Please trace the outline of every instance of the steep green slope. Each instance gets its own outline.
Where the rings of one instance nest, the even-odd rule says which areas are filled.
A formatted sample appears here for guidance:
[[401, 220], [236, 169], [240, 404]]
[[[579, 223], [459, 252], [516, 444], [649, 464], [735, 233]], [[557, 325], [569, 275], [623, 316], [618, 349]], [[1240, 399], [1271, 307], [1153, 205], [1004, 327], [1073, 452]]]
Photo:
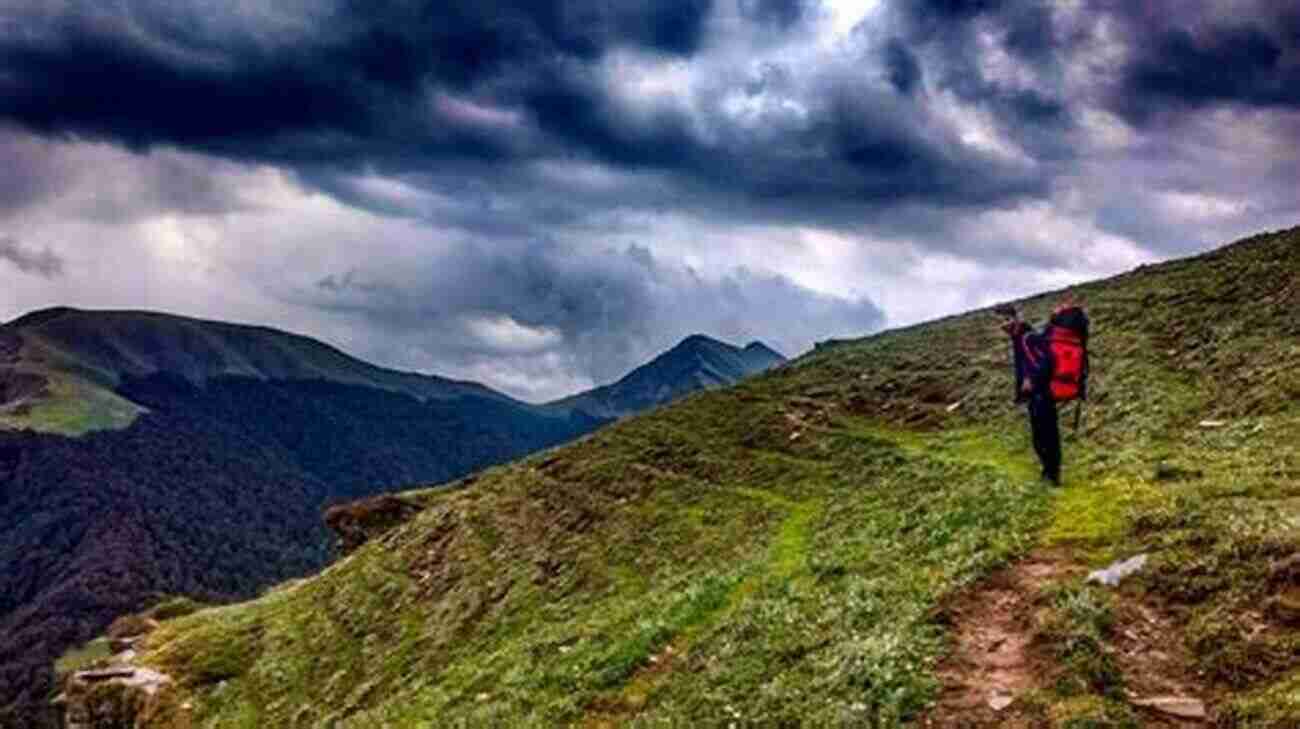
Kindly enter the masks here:
[[[1021, 411], [1011, 405], [1005, 342], [985, 311], [825, 347], [773, 373], [617, 424], [572, 445], [483, 473], [465, 489], [405, 494], [421, 511], [311, 579], [287, 585], [253, 602], [216, 608], [165, 623], [145, 640], [139, 662], [172, 675], [177, 683], [151, 700], [148, 726], [499, 726], [892, 726], [920, 719], [947, 727], [937, 702], [952, 680], [939, 666], [960, 637], [955, 600], [980, 598], [984, 578], [1017, 558], [1046, 549], [1079, 569], [1149, 552], [1149, 566], [1116, 592], [1082, 585], [1074, 568], [1047, 578], [1020, 622], [1034, 633], [1036, 687], [988, 725], [1087, 727], [1170, 725], [1132, 703], [1147, 686], [1121, 661], [1126, 616], [1111, 606], [1121, 596], [1170, 626], [1164, 645], [1190, 662], [1185, 668], [1222, 726], [1300, 726], [1300, 633], [1294, 623], [1300, 553], [1300, 347], [1300, 228], [1078, 288], [1094, 319], [1095, 379], [1083, 429], [1066, 440], [1065, 489], [1038, 483]], [[1039, 319], [1054, 300], [1044, 295], [1023, 303]]]

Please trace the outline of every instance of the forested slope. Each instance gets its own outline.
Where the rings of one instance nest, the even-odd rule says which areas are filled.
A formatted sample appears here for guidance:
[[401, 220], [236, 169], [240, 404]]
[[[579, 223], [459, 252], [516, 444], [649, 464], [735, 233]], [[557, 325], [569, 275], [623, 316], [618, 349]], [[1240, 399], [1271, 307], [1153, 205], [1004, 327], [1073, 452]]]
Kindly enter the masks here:
[[323, 567], [331, 554], [321, 515], [323, 507], [413, 482], [442, 482], [575, 437], [601, 424], [593, 418], [541, 416], [496, 398], [418, 399], [403, 392], [322, 381], [276, 381], [224, 375], [199, 384], [167, 373], [124, 379], [115, 393], [142, 407], [144, 412], [125, 429], [96, 431], [77, 437], [0, 430], [0, 705], [12, 704], [7, 725], [32, 726], [48, 708], [51, 684], [50, 661], [68, 648], [99, 633], [115, 617], [142, 608], [166, 594], [183, 594], [217, 602], [251, 596], [264, 586]]

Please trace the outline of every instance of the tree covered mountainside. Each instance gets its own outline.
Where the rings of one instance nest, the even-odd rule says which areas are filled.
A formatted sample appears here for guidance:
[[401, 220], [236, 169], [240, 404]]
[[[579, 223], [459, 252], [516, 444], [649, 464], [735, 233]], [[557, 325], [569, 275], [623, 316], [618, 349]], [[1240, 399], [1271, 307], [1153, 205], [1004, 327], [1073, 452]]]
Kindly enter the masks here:
[[265, 586], [319, 569], [332, 557], [320, 512], [327, 506], [413, 483], [440, 483], [586, 434], [607, 421], [581, 411], [528, 405], [479, 385], [377, 368], [316, 341], [274, 330], [141, 312], [100, 312], [50, 308], [0, 326], [0, 727], [50, 725], [51, 659], [101, 632], [116, 617], [141, 609], [165, 595], [186, 595], [214, 603], [249, 597]]
[[492, 398], [420, 401], [404, 393], [319, 381], [265, 381], [242, 377], [219, 377], [199, 387], [180, 377], [158, 374], [125, 383], [116, 391], [146, 411], [125, 429], [96, 431], [76, 438], [32, 432], [0, 432], [0, 555], [0, 640], [5, 658], [0, 669], [0, 696], [21, 702], [20, 714], [49, 702], [49, 658], [101, 631], [114, 617], [139, 609], [160, 594], [185, 594], [213, 602], [247, 596], [263, 586], [320, 568], [331, 555], [320, 512], [328, 504], [361, 497], [402, 484], [444, 481], [586, 433], [601, 422], [578, 414], [571, 418], [542, 417]]
[[[71, 702], [118, 706], [142, 727], [487, 727], [889, 727], [1300, 727], [1300, 369], [1300, 232], [1300, 228], [1249, 238], [1204, 256], [1157, 265], [1077, 288], [1093, 320], [1093, 394], [1078, 432], [1067, 431], [1064, 488], [1040, 483], [1020, 409], [1012, 405], [1005, 338], [985, 310], [818, 349], [774, 372], [612, 425], [573, 444], [484, 472], [463, 488], [401, 493], [406, 520], [377, 526], [362, 545], [317, 576], [282, 586], [255, 600], [168, 620], [142, 638], [124, 671], [153, 677], [148, 695], [118, 680], [69, 683]], [[1144, 554], [1146, 566], [1114, 588], [1084, 581], [1089, 570]], [[1039, 321], [1056, 300], [1046, 294], [1019, 303]]]

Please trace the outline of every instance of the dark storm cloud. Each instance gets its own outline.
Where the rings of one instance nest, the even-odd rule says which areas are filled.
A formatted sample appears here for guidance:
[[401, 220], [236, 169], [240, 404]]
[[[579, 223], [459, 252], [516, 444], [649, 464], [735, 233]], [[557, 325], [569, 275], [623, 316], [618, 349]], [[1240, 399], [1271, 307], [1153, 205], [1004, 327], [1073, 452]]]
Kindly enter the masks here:
[[804, 15], [809, 5], [816, 0], [740, 0], [740, 8], [743, 15], [759, 23], [772, 25], [782, 28], [788, 28], [798, 22]]
[[6, 262], [22, 272], [46, 278], [54, 278], [64, 274], [65, 261], [49, 248], [39, 250], [26, 246], [19, 240], [11, 236], [0, 235], [0, 261]]
[[[777, 212], [829, 223], [880, 206], [911, 202], [940, 207], [984, 206], [1046, 196], [1061, 166], [1075, 154], [1072, 136], [1080, 100], [1063, 97], [1060, 77], [1079, 39], [1058, 24], [1059, 9], [1037, 0], [913, 0], [884, 6], [888, 35], [859, 49], [865, 62], [854, 73], [802, 74], [776, 94], [767, 79], [720, 77], [716, 88], [702, 89], [692, 108], [676, 100], [618, 96], [600, 64], [613, 50], [634, 48], [659, 57], [691, 60], [707, 51], [711, 0], [369, 2], [333, 0], [241, 4], [229, 13], [211, 14], [192, 2], [123, 0], [114, 3], [11, 6], [0, 20], [0, 118], [46, 134], [97, 136], [140, 148], [169, 144], [221, 155], [287, 165], [333, 194], [346, 192], [339, 175], [365, 170], [397, 175], [452, 165], [468, 176], [497, 177], [537, 160], [578, 159], [622, 169], [664, 171], [694, 204], [740, 217]], [[1094, 0], [1088, 14], [1117, 21], [1131, 60], [1116, 71], [1117, 87], [1091, 90], [1137, 122], [1164, 108], [1234, 101], [1259, 105], [1295, 105], [1300, 99], [1300, 66], [1293, 51], [1300, 36], [1300, 13], [1257, 0], [1258, 22], [1214, 16], [1169, 0], [1133, 3]], [[968, 146], [918, 92], [928, 84], [992, 115], [998, 136], [1042, 164], [1028, 167]], [[737, 122], [720, 101], [737, 89], [756, 99], [797, 100], [807, 111], [799, 119], [771, 114], [756, 124]], [[811, 0], [740, 0], [741, 13], [762, 25], [791, 28], [809, 14]], [[990, 42], [1037, 75], [1030, 85], [991, 71], [984, 58]]]
[[904, 94], [911, 94], [916, 88], [922, 77], [922, 69], [916, 56], [899, 40], [895, 38], [890, 40], [885, 46], [883, 52], [883, 60], [888, 70], [888, 76], [895, 89]]
[[495, 158], [508, 154], [509, 145], [427, 102], [431, 89], [462, 91], [565, 58], [593, 60], [612, 44], [629, 44], [668, 54], [689, 54], [698, 47], [711, 0], [636, 0], [612, 5], [604, 2], [410, 2], [386, 4], [347, 0], [265, 6], [265, 14], [301, 12], [294, 22], [314, 29], [266, 27], [250, 7], [215, 16], [187, 3], [138, 0], [99, 5], [66, 4], [63, 10], [8, 10], [7, 26], [17, 29], [0, 37], [0, 115], [40, 132], [90, 134], [142, 147], [162, 142], [270, 160], [340, 160], [391, 156]]
[[970, 29], [969, 22], [981, 16], [996, 12], [1007, 3], [1000, 0], [910, 0], [906, 2], [894, 2], [889, 5], [889, 11], [900, 19], [907, 35], [917, 43], [939, 41], [951, 43], [964, 37]]
[[[1067, 161], [1076, 155], [1070, 139], [1075, 126], [1074, 110], [1061, 82], [1063, 62], [1069, 57], [1072, 40], [1058, 29], [1052, 5], [1035, 0], [917, 0], [889, 4], [888, 10], [898, 34], [885, 45], [885, 59], [896, 87], [909, 78], [909, 58], [938, 89], [954, 93], [964, 105], [989, 112], [996, 121], [1000, 134], [1020, 147], [1036, 160], [1054, 162]], [[991, 73], [987, 62], [990, 46], [1003, 52], [1037, 80], [1028, 86], [1022, 78], [1010, 78]], [[1055, 174], [1051, 167], [1038, 171], [1046, 185]]]
[[4, 179], [0, 184], [0, 217], [8, 216], [48, 198], [65, 188], [75, 173], [51, 158], [46, 144], [0, 126], [0, 169]]
[[1006, 49], [1019, 57], [1034, 60], [1042, 59], [1051, 56], [1060, 46], [1055, 30], [1051, 6], [1047, 2], [1019, 7], [1016, 13], [1006, 18], [1006, 29], [1003, 44]]
[[683, 337], [698, 331], [740, 342], [760, 337], [783, 351], [800, 352], [816, 339], [865, 333], [881, 325], [884, 314], [868, 300], [851, 300], [815, 293], [782, 276], [737, 269], [719, 278], [705, 278], [689, 268], [658, 260], [648, 249], [637, 246], [582, 254], [554, 241], [541, 241], [509, 250], [469, 246], [448, 256], [456, 267], [443, 266], [446, 259], [430, 260], [424, 269], [399, 275], [353, 271], [326, 276], [311, 291], [298, 294], [300, 303], [364, 318], [369, 326], [399, 338], [415, 337], [433, 353], [466, 361], [510, 355], [513, 345], [476, 335], [473, 322], [502, 316], [532, 330], [557, 333], [560, 339], [547, 346], [574, 355], [579, 371], [596, 382], [611, 381]]
[[[929, 50], [938, 71], [938, 85], [953, 90], [967, 100], [997, 104], [1015, 96], [1004, 80], [988, 78], [979, 57], [984, 51], [979, 37], [981, 33], [989, 34], [996, 45], [1032, 68], [1040, 69], [1051, 66], [1065, 48], [1057, 37], [1052, 9], [1049, 4], [1031, 0], [917, 0], [889, 5], [903, 36], [893, 42], [919, 50]], [[1027, 121], [1038, 121], [1037, 115], [1030, 115]]]
[[689, 121], [680, 110], [669, 108], [656, 109], [649, 120], [640, 121], [619, 109], [587, 73], [576, 75], [557, 74], [537, 84], [526, 92], [525, 102], [542, 128], [595, 155], [600, 160], [624, 167], [657, 167], [689, 165], [693, 157], [701, 152], [690, 130]]
[[[543, 129], [595, 152], [599, 160], [626, 168], [646, 168], [675, 172], [683, 186], [699, 185], [698, 194], [706, 205], [724, 206], [717, 196], [735, 196], [777, 207], [781, 215], [801, 217], [801, 210], [816, 217], [819, 210], [806, 208], [809, 199], [828, 208], [847, 201], [859, 208], [917, 199], [941, 206], [975, 205], [1044, 192], [1046, 180], [1022, 166], [967, 147], [925, 109], [896, 98], [883, 87], [875, 87], [853, 79], [829, 79], [807, 95], [808, 116], [801, 119], [772, 119], [759, 135], [752, 130], [727, 126], [720, 108], [706, 106], [705, 116], [718, 121], [713, 138], [706, 142], [697, 137], [691, 120], [683, 110], [667, 106], [649, 111], [624, 109], [583, 78], [571, 78], [544, 85], [540, 94], [528, 99]], [[766, 213], [745, 208], [746, 217]]]
[[1114, 98], [1115, 106], [1131, 120], [1141, 124], [1169, 109], [1177, 111], [1224, 103], [1258, 107], [1300, 108], [1300, 10], [1281, 3], [1259, 2], [1228, 18], [1215, 17], [1196, 24], [1167, 26], [1146, 15], [1131, 16], [1129, 29], [1134, 57], [1123, 73], [1123, 82]]
[[[137, 0], [96, 6], [66, 5], [63, 12], [14, 11], [13, 23], [31, 30], [0, 37], [0, 116], [44, 134], [90, 134], [140, 148], [167, 144], [296, 167], [309, 179], [327, 180], [338, 171], [369, 169], [398, 174], [448, 164], [473, 165], [470, 174], [491, 176], [538, 159], [586, 159], [617, 168], [657, 170], [673, 174], [700, 204], [745, 215], [773, 200], [789, 201], [788, 210], [817, 218], [816, 204], [874, 206], [912, 200], [937, 205], [973, 205], [1045, 194], [1049, 176], [963, 146], [923, 103], [882, 102], [879, 110], [866, 110], [858, 100], [879, 98], [887, 90], [915, 91], [922, 67], [902, 42], [883, 55], [888, 76], [883, 85], [864, 77], [812, 80], [786, 94], [809, 102], [806, 119], [774, 119], [759, 130], [738, 124], [718, 103], [730, 88], [720, 88], [693, 113], [671, 101], [616, 99], [598, 64], [613, 49], [630, 47], [665, 56], [689, 57], [702, 49], [712, 3], [705, 0], [602, 2], [322, 2], [266, 6], [273, 17], [288, 15], [296, 22], [276, 24], [247, 9], [215, 19], [187, 3]], [[1063, 113], [1056, 100], [972, 80], [965, 87], [1009, 114], [1008, 125], [1048, 122]], [[809, 6], [796, 0], [747, 0], [741, 8], [761, 24], [796, 25]], [[988, 4], [966, 10], [939, 4], [944, 13], [963, 18]]]
[[[1258, 106], [1300, 107], [1300, 12], [1293, 4], [1264, 0], [1242, 0], [1228, 4], [1159, 0], [1128, 2], [1089, 0], [1080, 14], [1083, 26], [1109, 24], [1126, 50], [1124, 63], [1114, 69], [1117, 82], [1113, 87], [1096, 89], [1131, 120], [1142, 121], [1161, 111], [1229, 102]], [[943, 81], [971, 101], [986, 98], [1018, 108], [1028, 121], [1056, 118], [1069, 106], [1060, 99], [1030, 99], [1005, 92], [983, 75], [973, 55], [977, 33], [991, 34], [1003, 49], [1031, 67], [1050, 68], [1063, 63], [1087, 63], [1086, 56], [1076, 55], [1081, 35], [1058, 25], [1059, 8], [1038, 0], [914, 0], [891, 5], [911, 44], [940, 46], [950, 63]]]

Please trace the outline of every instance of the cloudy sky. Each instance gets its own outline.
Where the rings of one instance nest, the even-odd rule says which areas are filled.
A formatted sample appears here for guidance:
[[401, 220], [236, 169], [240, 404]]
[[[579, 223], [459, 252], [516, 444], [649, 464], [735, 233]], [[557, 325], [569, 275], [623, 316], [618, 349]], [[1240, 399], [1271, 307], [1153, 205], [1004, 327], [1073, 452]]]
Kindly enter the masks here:
[[483, 381], [525, 399], [547, 399], [610, 380], [693, 331], [744, 343], [757, 337], [792, 355], [827, 337], [858, 335], [1202, 250], [1246, 234], [1300, 224], [1300, 5], [1267, 0], [249, 0], [0, 0], [0, 321], [48, 305], [153, 309], [273, 325], [316, 336], [378, 363]]

